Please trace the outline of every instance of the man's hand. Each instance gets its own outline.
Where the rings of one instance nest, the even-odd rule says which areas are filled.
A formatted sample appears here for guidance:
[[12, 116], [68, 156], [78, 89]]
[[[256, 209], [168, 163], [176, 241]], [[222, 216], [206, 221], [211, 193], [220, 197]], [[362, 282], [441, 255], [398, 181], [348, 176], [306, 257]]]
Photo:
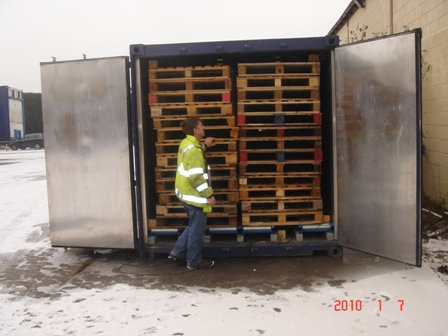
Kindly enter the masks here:
[[215, 145], [214, 140], [216, 139], [213, 137], [207, 137], [204, 142], [207, 147], [211, 147]]
[[216, 203], [215, 197], [213, 196], [208, 199], [208, 203], [210, 206], [214, 206]]

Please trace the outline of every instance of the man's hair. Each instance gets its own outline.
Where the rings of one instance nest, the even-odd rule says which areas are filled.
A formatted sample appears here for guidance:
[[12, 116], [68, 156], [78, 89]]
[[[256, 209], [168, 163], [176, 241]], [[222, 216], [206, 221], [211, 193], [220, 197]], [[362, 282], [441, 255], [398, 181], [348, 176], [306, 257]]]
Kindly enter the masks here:
[[194, 129], [198, 124], [200, 122], [200, 118], [196, 116], [192, 116], [181, 122], [180, 125], [182, 129], [183, 132], [188, 135], [194, 135]]

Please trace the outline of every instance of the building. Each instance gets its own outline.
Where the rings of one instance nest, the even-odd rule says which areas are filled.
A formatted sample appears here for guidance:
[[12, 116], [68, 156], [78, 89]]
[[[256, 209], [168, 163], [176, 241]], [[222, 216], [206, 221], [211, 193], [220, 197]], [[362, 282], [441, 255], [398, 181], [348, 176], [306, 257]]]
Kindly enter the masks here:
[[383, 36], [419, 28], [422, 29], [422, 137], [425, 148], [422, 165], [422, 183], [424, 193], [441, 204], [448, 202], [448, 0], [353, 0], [348, 6], [340, 18], [329, 31], [329, 35], [339, 35], [341, 44], [350, 43]]
[[24, 106], [23, 91], [18, 89], [6, 86], [0, 86], [0, 141], [20, 140], [24, 135], [25, 128], [24, 125]]

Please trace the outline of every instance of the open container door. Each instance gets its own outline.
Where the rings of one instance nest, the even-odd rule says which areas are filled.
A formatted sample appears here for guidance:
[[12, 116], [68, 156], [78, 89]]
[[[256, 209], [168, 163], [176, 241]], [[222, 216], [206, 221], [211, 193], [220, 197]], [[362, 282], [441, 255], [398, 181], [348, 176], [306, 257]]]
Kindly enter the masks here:
[[45, 142], [51, 242], [53, 246], [104, 248], [134, 248], [136, 244], [134, 234], [134, 208], [133, 167], [129, 99], [129, 62], [127, 57], [110, 58], [48, 63], [41, 63], [42, 96]]
[[418, 30], [362, 43], [342, 46], [335, 49], [334, 57], [335, 91], [334, 138], [336, 149], [334, 158], [336, 170], [335, 187], [335, 213], [338, 244], [347, 247], [421, 267], [421, 111], [420, 48], [421, 32]]

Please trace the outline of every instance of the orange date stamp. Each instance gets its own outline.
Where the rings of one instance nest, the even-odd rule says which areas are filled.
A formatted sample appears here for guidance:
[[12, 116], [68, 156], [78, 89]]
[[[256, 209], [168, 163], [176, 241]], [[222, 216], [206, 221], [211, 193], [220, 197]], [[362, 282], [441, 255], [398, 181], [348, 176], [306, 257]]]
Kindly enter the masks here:
[[[334, 300], [334, 311], [342, 312], [347, 311], [362, 311], [363, 307], [363, 303], [362, 300]], [[404, 300], [397, 300], [397, 307], [399, 311], [403, 311], [404, 307]], [[383, 300], [377, 300], [378, 304], [378, 307], [379, 311], [383, 311]]]

